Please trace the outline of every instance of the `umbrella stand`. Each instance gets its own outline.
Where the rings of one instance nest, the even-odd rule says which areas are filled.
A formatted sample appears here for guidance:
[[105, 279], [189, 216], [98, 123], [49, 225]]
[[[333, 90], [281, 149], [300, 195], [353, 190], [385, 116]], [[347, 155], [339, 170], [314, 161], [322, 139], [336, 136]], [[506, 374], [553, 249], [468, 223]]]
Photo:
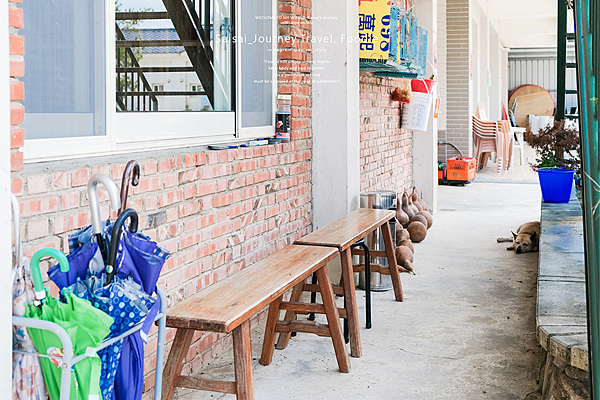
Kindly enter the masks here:
[[[62, 343], [63, 356], [60, 357], [61, 361], [60, 368], [62, 368], [61, 381], [61, 395], [60, 400], [69, 400], [71, 383], [71, 368], [73, 364], [73, 346], [70, 338], [65, 329], [55, 323], [37, 319], [14, 316], [13, 315], [12, 320], [13, 325], [46, 330], [56, 334]], [[35, 353], [39, 357], [46, 357], [56, 359], [60, 358]]]
[[[56, 356], [50, 357], [43, 354], [34, 354], [40, 357], [46, 357], [61, 361], [59, 366], [62, 370], [61, 379], [61, 393], [60, 400], [69, 400], [71, 383], [71, 369], [76, 363], [81, 361], [88, 357], [92, 357], [100, 350], [142, 329], [143, 325], [143, 321], [133, 327], [119, 336], [103, 341], [101, 345], [95, 348], [88, 347], [85, 354], [75, 356], [73, 353], [73, 345], [71, 340], [67, 333], [62, 327], [55, 323], [47, 321], [29, 318], [13, 316], [12, 321], [13, 325], [50, 331], [57, 335], [61, 341], [62, 345], [63, 357]], [[166, 297], [164, 291], [157, 286], [156, 290], [160, 304], [160, 310], [155, 319], [159, 323], [158, 336], [157, 359], [155, 377], [155, 391], [154, 400], [160, 400], [162, 392], [162, 383], [166, 321]]]

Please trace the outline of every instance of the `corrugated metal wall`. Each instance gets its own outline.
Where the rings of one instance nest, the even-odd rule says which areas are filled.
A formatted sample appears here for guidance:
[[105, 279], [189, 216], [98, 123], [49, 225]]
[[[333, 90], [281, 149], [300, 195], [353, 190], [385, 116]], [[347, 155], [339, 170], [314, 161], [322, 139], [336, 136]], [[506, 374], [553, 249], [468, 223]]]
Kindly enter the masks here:
[[[552, 95], [556, 103], [557, 69], [557, 64], [556, 48], [551, 49], [517, 49], [509, 51], [508, 80], [509, 92], [521, 85], [530, 84], [538, 85], [548, 90]], [[567, 69], [566, 80], [566, 89], [577, 89], [576, 74], [575, 69]], [[568, 112], [571, 107], [577, 107], [577, 95], [573, 94], [566, 95], [566, 107]], [[572, 45], [567, 47], [567, 62], [575, 62], [574, 49]]]

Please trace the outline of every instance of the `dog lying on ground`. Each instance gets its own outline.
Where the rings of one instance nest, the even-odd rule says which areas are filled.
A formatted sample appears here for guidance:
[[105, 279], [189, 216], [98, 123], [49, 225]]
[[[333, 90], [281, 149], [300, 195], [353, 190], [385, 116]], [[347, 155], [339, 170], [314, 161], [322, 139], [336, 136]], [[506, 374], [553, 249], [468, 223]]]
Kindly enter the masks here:
[[518, 254], [529, 252], [534, 252], [538, 251], [539, 245], [539, 238], [541, 230], [540, 222], [537, 221], [525, 223], [519, 226], [516, 233], [512, 232], [513, 238], [498, 238], [496, 242], [513, 242], [512, 246], [506, 248], [509, 250], [513, 250]]

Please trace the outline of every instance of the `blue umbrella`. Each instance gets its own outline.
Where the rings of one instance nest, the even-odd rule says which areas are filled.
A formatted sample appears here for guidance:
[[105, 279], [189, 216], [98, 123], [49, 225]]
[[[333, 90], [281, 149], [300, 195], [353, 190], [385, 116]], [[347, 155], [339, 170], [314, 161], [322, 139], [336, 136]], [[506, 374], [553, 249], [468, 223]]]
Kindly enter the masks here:
[[[115, 224], [113, 231], [114, 236], [119, 230], [119, 220], [122, 216], [135, 215], [131, 225], [129, 230], [122, 230], [121, 235], [119, 258], [116, 262], [114, 273], [121, 278], [129, 277], [140, 284], [146, 294], [151, 295], [156, 291], [156, 284], [165, 261], [171, 254], [160, 248], [157, 244], [141, 234], [134, 232], [134, 221], [137, 229], [137, 215], [133, 210], [129, 209], [123, 212]], [[115, 383], [115, 394], [117, 400], [141, 400], [143, 389], [144, 345], [147, 341], [147, 336], [160, 306], [158, 300], [147, 316], [142, 329], [134, 334], [124, 338], [122, 356]], [[116, 252], [111, 239], [111, 256]]]
[[101, 182], [107, 190], [111, 201], [111, 206], [113, 210], [119, 209], [121, 203], [117, 186], [109, 177], [98, 172], [90, 178], [87, 188], [92, 220], [91, 225], [69, 236], [69, 251], [68, 260], [71, 268], [67, 274], [59, 273], [58, 268], [51, 268], [48, 272], [50, 279], [56, 283], [59, 288], [71, 286], [77, 282], [78, 278], [83, 281], [90, 275], [99, 275], [104, 271], [108, 255], [108, 242], [107, 225], [102, 222], [99, 204], [97, 186]]
[[[66, 274], [55, 267], [49, 269], [48, 274], [51, 280], [55, 282], [59, 288], [68, 288], [72, 292], [80, 297], [90, 300], [95, 307], [102, 310], [102, 306], [107, 306], [103, 311], [107, 312], [110, 307], [106, 305], [112, 293], [106, 291], [96, 294], [96, 289], [102, 289], [102, 278], [108, 257], [108, 243], [109, 237], [106, 225], [101, 220], [97, 184], [102, 183], [105, 187], [110, 197], [112, 209], [117, 210], [120, 206], [120, 201], [118, 187], [108, 176], [99, 173], [93, 175], [88, 182], [87, 188], [92, 220], [92, 224], [69, 237], [69, 245], [71, 252], [68, 257], [71, 268]], [[102, 361], [102, 378], [100, 382], [103, 400], [108, 400], [113, 398], [114, 377], [121, 353], [121, 340], [97, 353]], [[109, 337], [119, 336], [122, 325], [113, 324]], [[114, 286], [112, 295], [116, 296], [127, 289], [120, 286]]]

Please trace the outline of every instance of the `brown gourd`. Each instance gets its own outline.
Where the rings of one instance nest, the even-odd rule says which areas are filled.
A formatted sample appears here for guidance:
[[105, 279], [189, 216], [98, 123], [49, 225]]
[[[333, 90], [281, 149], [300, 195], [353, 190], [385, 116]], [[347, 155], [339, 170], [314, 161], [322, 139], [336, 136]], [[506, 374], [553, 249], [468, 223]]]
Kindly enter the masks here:
[[418, 221], [410, 222], [407, 228], [410, 235], [410, 238], [413, 243], [418, 243], [425, 239], [427, 232], [427, 228], [423, 223]]
[[410, 207], [415, 215], [419, 212], [419, 209], [413, 204], [412, 200], [412, 196], [407, 194], [409, 207]]
[[408, 224], [409, 220], [409, 218], [407, 214], [403, 211], [401, 204], [401, 198], [397, 198], [397, 203], [401, 206], [397, 206], [396, 213], [396, 218], [399, 223], [398, 225], [400, 225], [403, 227]]
[[408, 231], [398, 224], [396, 224], [396, 243], [398, 243], [405, 240], [410, 240], [410, 235]]
[[395, 251], [396, 257], [397, 262], [398, 266], [410, 272], [414, 273], [412, 262], [414, 261], [414, 255], [410, 248], [403, 246], [398, 246]]
[[[406, 190], [402, 195], [401, 199], [402, 203], [401, 207], [402, 211], [408, 215], [409, 221], [413, 216], [414, 218], [415, 213], [411, 207], [409, 205], [408, 200], [408, 196], [406, 192]], [[406, 224], [402, 226], [406, 227]]]
[[425, 216], [420, 214], [416, 214], [410, 221], [409, 224], [415, 221], [419, 221], [420, 222], [425, 226], [427, 227], [428, 223], [428, 222]]
[[415, 252], [414, 247], [410, 239], [406, 240], [402, 240], [401, 242], [397, 243], [397, 246], [404, 246], [410, 248], [413, 253]]
[[421, 196], [420, 200], [419, 200], [421, 204], [424, 211], [428, 211], [429, 209], [427, 203], [424, 201], [422, 191], [421, 192]]
[[415, 188], [414, 186], [413, 191], [410, 197], [411, 197], [412, 204], [418, 209], [418, 212], [423, 211], [423, 209], [422, 205], [419, 200], [419, 198], [416, 187]]
[[428, 230], [433, 224], [433, 218], [431, 214], [427, 211], [422, 211], [418, 214], [424, 217], [427, 221], [427, 223], [426, 225]]

